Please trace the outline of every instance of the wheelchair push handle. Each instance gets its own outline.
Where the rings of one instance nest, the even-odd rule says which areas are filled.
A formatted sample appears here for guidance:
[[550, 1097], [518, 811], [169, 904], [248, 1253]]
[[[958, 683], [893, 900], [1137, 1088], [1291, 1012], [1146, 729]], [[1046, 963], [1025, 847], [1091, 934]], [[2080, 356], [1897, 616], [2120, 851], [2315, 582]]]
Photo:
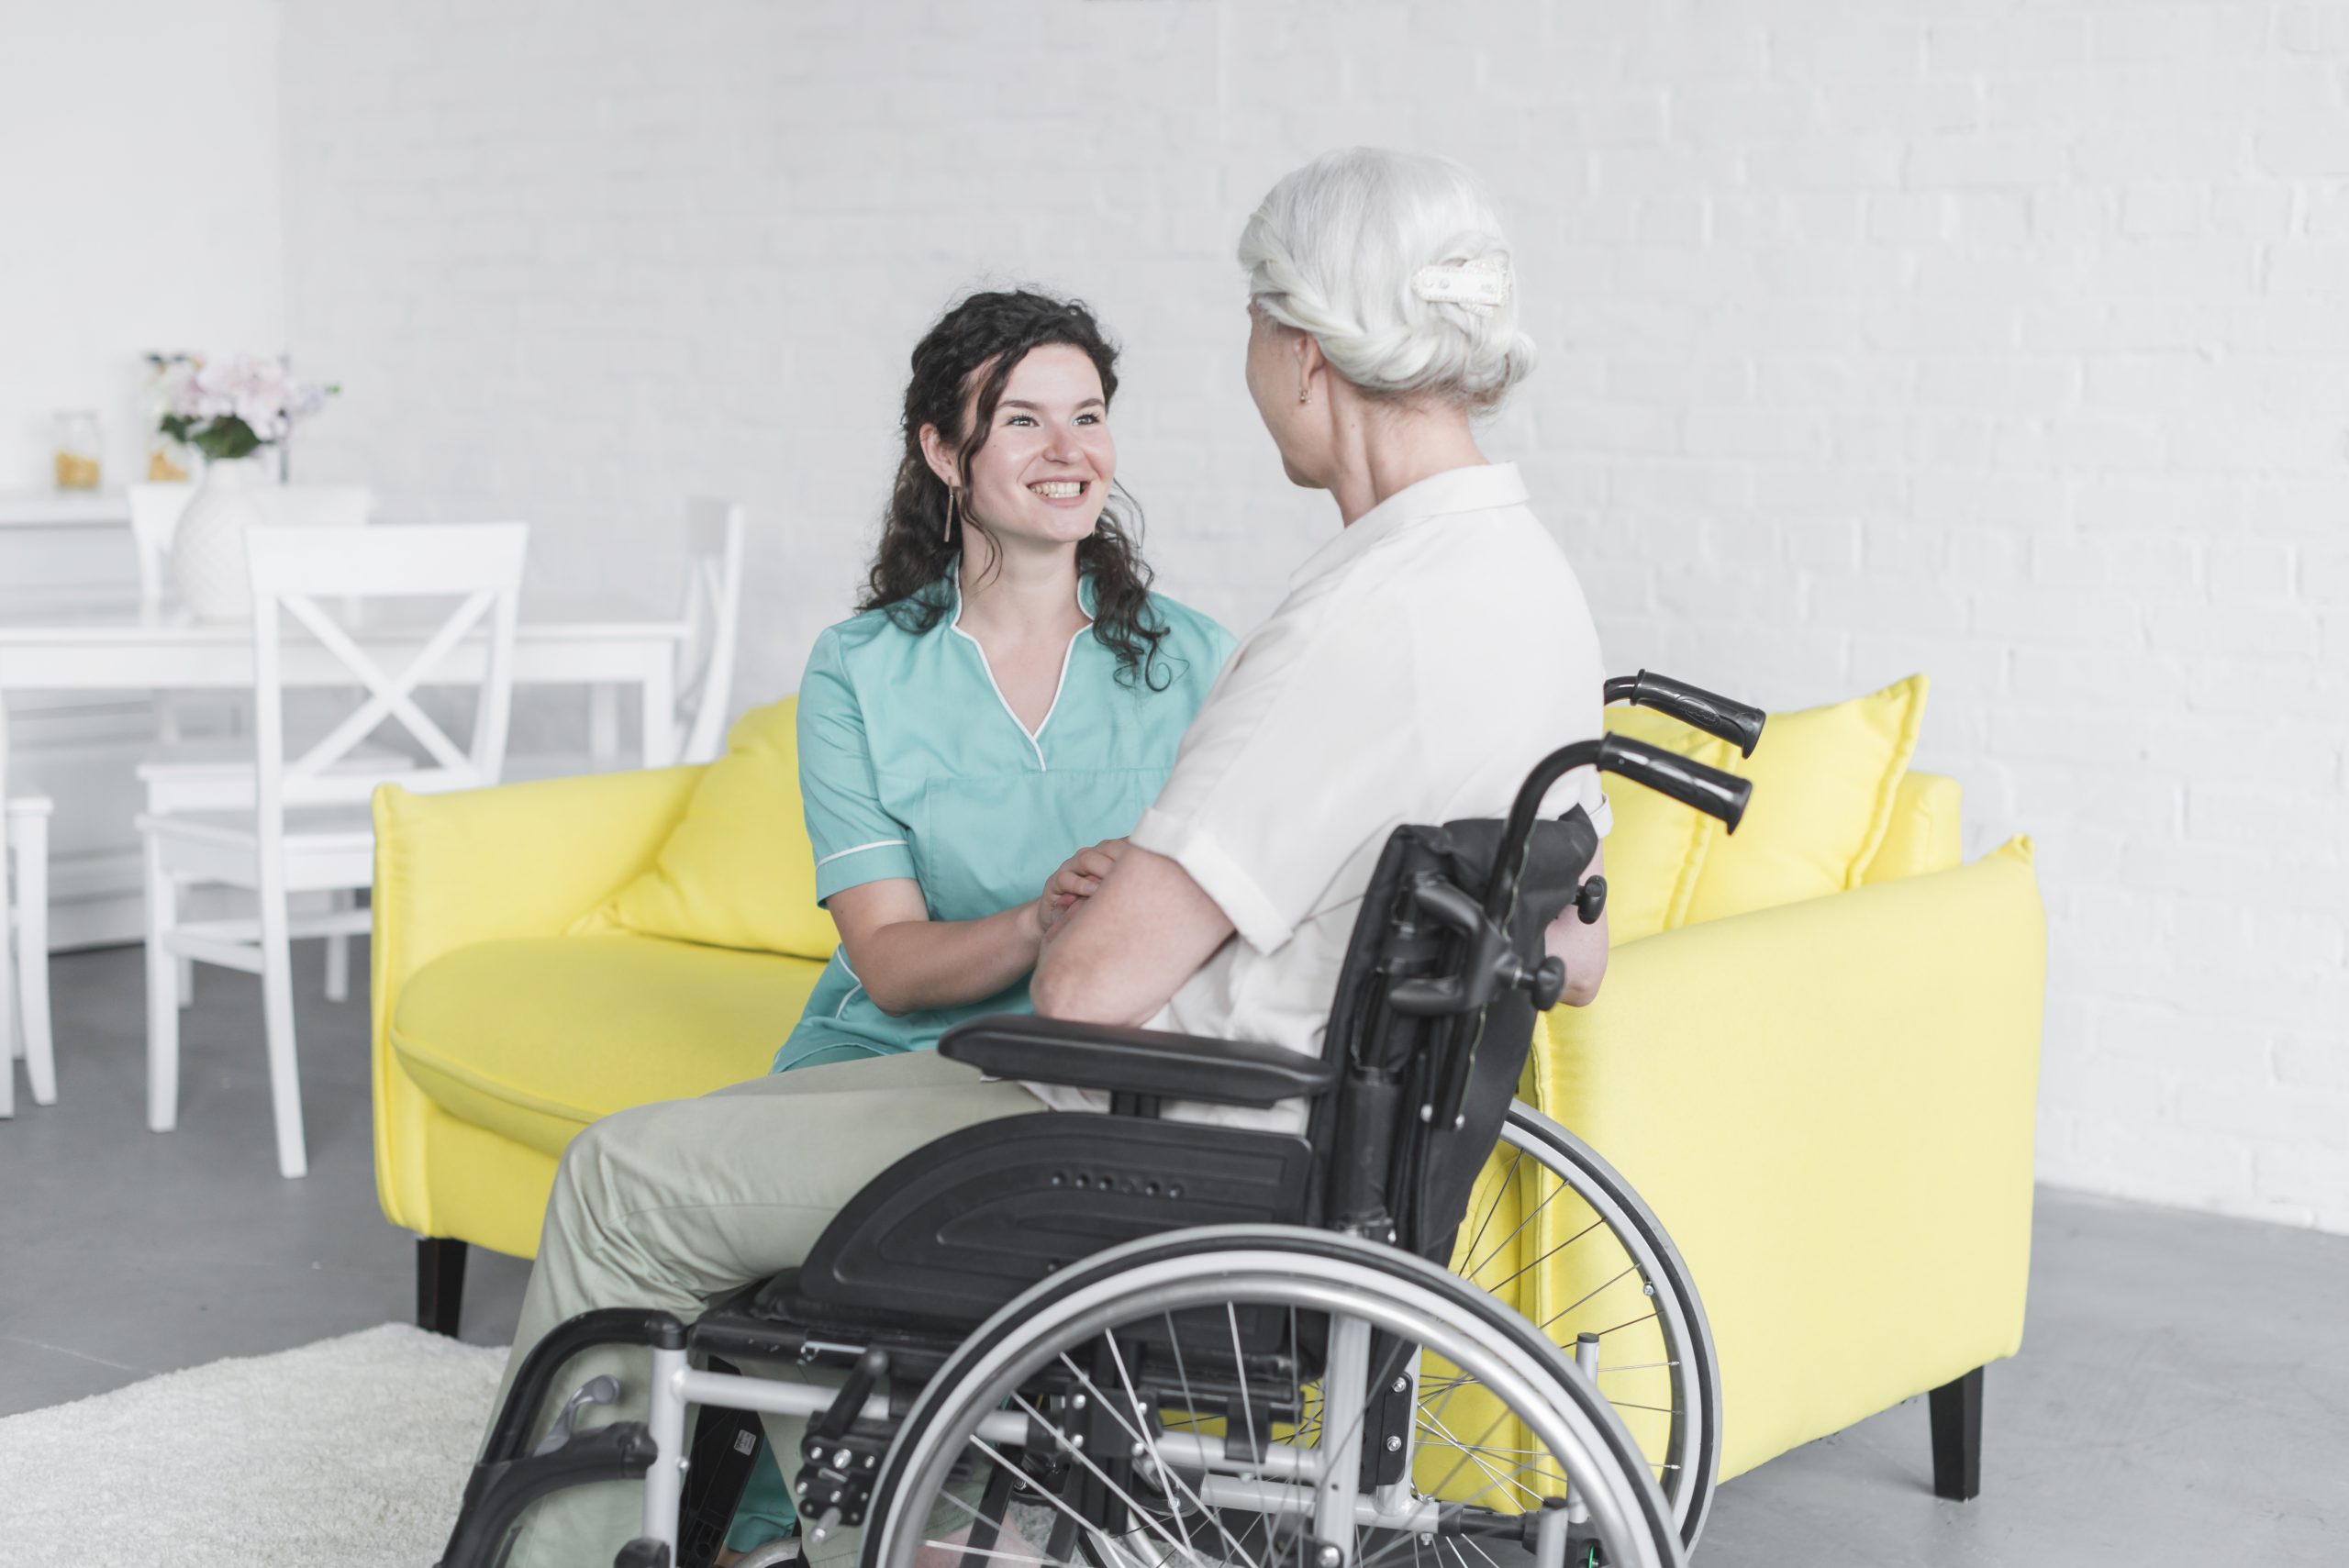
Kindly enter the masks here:
[[1737, 745], [1742, 755], [1751, 756], [1760, 740], [1767, 717], [1764, 710], [1643, 669], [1634, 677], [1609, 679], [1604, 685], [1604, 701], [1609, 704], [1619, 702], [1656, 709], [1695, 728]]
[[1734, 833], [1749, 803], [1753, 787], [1750, 781], [1693, 761], [1673, 751], [1612, 733], [1602, 741], [1599, 765], [1603, 771], [1615, 773], [1720, 820], [1728, 831]]

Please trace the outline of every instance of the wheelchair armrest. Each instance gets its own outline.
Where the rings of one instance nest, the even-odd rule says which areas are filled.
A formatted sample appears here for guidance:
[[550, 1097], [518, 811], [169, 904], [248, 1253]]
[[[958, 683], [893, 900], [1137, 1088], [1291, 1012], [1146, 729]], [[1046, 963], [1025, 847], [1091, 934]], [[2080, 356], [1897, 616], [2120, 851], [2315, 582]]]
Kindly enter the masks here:
[[1000, 1015], [966, 1021], [945, 1032], [938, 1053], [1001, 1077], [1161, 1098], [1267, 1107], [1286, 1099], [1320, 1095], [1337, 1083], [1337, 1068], [1323, 1060], [1272, 1045], [1017, 1015]]

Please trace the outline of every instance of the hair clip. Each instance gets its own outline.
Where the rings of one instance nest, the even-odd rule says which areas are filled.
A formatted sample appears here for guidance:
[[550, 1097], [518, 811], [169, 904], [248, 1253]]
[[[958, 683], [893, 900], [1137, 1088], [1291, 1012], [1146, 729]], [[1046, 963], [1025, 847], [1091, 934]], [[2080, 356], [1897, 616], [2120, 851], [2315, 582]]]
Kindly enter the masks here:
[[1508, 261], [1505, 255], [1490, 254], [1472, 259], [1449, 261], [1421, 266], [1411, 275], [1411, 290], [1422, 300], [1486, 308], [1497, 306], [1508, 299], [1511, 284]]

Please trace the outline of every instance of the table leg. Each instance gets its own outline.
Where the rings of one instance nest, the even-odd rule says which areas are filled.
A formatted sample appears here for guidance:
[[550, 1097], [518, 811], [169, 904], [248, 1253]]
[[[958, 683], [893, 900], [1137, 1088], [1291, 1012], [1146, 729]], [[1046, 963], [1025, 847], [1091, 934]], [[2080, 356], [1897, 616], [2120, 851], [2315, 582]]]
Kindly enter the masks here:
[[607, 768], [617, 761], [619, 751], [619, 687], [610, 683], [598, 683], [589, 687], [589, 755], [599, 768]]
[[674, 765], [680, 740], [675, 723], [674, 673], [668, 654], [664, 651], [646, 666], [641, 684], [641, 766], [649, 769]]
[[6, 713], [5, 696], [0, 696], [0, 1118], [14, 1117], [15, 1063], [17, 1051], [17, 1009], [14, 983], [16, 941], [14, 929], [15, 886], [10, 852], [8, 814], [5, 806], [8, 797]]

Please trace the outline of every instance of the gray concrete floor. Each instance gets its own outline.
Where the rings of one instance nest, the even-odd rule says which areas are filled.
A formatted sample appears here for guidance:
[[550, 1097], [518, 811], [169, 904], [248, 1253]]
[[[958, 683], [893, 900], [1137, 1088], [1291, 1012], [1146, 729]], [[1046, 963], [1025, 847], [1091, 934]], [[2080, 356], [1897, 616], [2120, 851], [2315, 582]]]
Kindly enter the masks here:
[[[1966, 1506], [1935, 1501], [1921, 1399], [1794, 1452], [1724, 1486], [1698, 1561], [1720, 1568], [2011, 1568], [2095, 1564], [2349, 1564], [2349, 1240], [2043, 1192], [2038, 1208], [2028, 1338], [2022, 1357], [1992, 1369], [1987, 1395], [1984, 1496]], [[54, 969], [61, 1103], [31, 1107], [19, 1079], [17, 1118], [0, 1124], [0, 1416], [103, 1392], [158, 1372], [281, 1349], [411, 1315], [413, 1241], [383, 1221], [373, 1193], [363, 1001], [330, 1006], [320, 998], [317, 943], [299, 949], [297, 987], [312, 1174], [291, 1184], [275, 1174], [255, 981], [217, 969], [199, 970], [197, 1006], [184, 1017], [181, 1128], [165, 1136], [144, 1130], [143, 977], [134, 950], [61, 957]], [[468, 1279], [464, 1337], [488, 1344], [509, 1338], [526, 1274], [521, 1263], [476, 1252]]]
[[[145, 1129], [144, 979], [140, 952], [126, 948], [60, 956], [51, 967], [60, 1103], [33, 1106], [19, 1065], [16, 1118], [0, 1122], [0, 1415], [42, 1407], [227, 1356], [264, 1353], [413, 1316], [413, 1237], [386, 1224], [374, 1199], [362, 947], [354, 955], [353, 999], [334, 1005], [322, 1000], [322, 942], [295, 944], [297, 1025], [310, 1174], [288, 1183], [276, 1171], [257, 978], [199, 964], [195, 1006], [183, 1013], [182, 1094], [178, 1129], [157, 1135]], [[467, 1338], [491, 1344], [509, 1340], [528, 1265], [479, 1252], [469, 1268]]]

